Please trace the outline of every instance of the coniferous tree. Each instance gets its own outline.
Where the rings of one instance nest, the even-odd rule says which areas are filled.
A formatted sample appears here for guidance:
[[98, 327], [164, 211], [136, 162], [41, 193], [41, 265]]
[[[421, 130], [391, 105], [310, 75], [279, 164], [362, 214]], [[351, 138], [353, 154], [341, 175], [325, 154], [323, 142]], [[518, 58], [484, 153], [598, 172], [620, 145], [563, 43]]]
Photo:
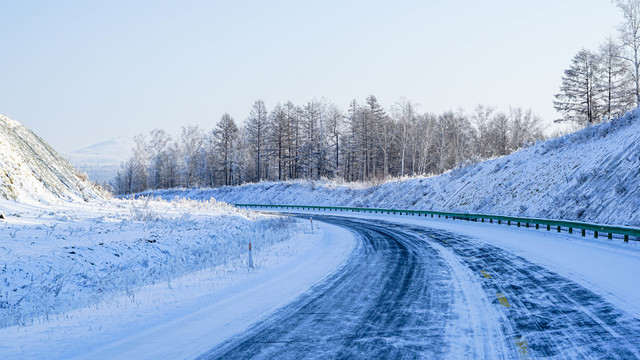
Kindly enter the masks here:
[[626, 50], [619, 56], [626, 61], [630, 68], [630, 74], [633, 80], [634, 85], [633, 89], [633, 93], [636, 103], [636, 107], [640, 107], [640, 0], [613, 0], [617, 7], [622, 11], [624, 19], [623, 23], [619, 27], [620, 39]]
[[599, 103], [598, 68], [599, 63], [596, 55], [587, 49], [582, 49], [575, 56], [569, 69], [565, 70], [560, 91], [555, 97], [554, 106], [556, 110], [564, 114], [566, 119], [581, 124], [592, 124], [600, 120], [601, 113], [601, 104]]
[[218, 154], [220, 164], [219, 165], [222, 181], [225, 186], [232, 184], [233, 176], [233, 171], [235, 166], [234, 162], [235, 158], [234, 153], [239, 134], [238, 128], [233, 118], [227, 113], [223, 114], [213, 131], [215, 147]]
[[255, 168], [255, 181], [257, 182], [263, 179], [263, 173], [264, 169], [263, 165], [266, 136], [267, 136], [268, 116], [267, 110], [264, 101], [260, 100], [256, 100], [251, 109], [245, 128], [245, 139], [249, 146], [250, 153], [254, 160]]

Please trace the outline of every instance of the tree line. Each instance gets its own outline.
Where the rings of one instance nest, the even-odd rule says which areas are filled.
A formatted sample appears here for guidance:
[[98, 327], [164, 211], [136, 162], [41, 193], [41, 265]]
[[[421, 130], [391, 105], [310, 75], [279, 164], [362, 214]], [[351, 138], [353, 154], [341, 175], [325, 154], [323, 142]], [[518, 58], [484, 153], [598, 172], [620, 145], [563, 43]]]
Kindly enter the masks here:
[[583, 48], [574, 57], [569, 68], [564, 71], [560, 92], [555, 95], [554, 106], [557, 111], [563, 114], [564, 118], [559, 121], [570, 121], [582, 126], [589, 125], [616, 117], [635, 107], [640, 107], [640, 0], [613, 0], [614, 4], [622, 11], [623, 20], [618, 29], [618, 37], [610, 37], [600, 45], [598, 52]]
[[314, 99], [301, 106], [288, 102], [267, 109], [263, 100], [255, 100], [243, 125], [227, 113], [223, 114], [213, 129], [206, 131], [198, 126], [184, 126], [179, 136], [175, 137], [160, 129], [136, 136], [131, 158], [123, 164], [111, 184], [114, 192], [121, 194], [139, 192], [144, 190], [180, 187], [215, 187], [267, 180], [313, 179], [328, 178], [349, 181], [366, 181], [426, 174], [438, 174], [466, 163], [508, 154], [543, 137], [542, 120], [529, 109], [511, 108], [506, 112], [480, 105], [470, 114], [459, 111], [449, 111], [439, 114], [420, 112], [416, 103], [402, 98], [387, 109], [383, 107], [375, 96], [371, 95], [362, 102], [352, 100], [346, 111], [323, 99]]

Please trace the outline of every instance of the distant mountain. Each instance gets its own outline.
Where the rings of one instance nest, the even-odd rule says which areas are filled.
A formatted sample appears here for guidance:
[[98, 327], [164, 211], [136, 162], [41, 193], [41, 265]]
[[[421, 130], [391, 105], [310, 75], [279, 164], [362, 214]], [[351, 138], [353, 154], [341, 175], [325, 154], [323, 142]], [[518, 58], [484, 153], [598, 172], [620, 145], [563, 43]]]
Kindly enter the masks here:
[[108, 182], [114, 178], [121, 164], [129, 159], [131, 155], [131, 150], [134, 144], [133, 139], [128, 137], [118, 137], [113, 139], [101, 142], [75, 151], [68, 155], [69, 162], [81, 171], [85, 172], [91, 180], [100, 183]]
[[89, 181], [42, 139], [18, 122], [10, 119], [4, 115], [0, 115], [0, 200], [12, 200], [31, 203], [37, 202], [54, 203], [61, 200], [70, 201], [76, 201], [102, 198], [103, 194], [95, 187]]

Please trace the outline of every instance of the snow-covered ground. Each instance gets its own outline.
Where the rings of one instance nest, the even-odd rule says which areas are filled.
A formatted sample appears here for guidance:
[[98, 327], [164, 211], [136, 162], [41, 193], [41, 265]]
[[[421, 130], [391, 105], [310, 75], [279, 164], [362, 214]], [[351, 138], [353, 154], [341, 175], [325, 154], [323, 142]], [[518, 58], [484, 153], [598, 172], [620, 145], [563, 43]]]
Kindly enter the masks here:
[[244, 186], [197, 190], [168, 190], [147, 192], [167, 198], [181, 197], [195, 199], [215, 199], [231, 203], [312, 205], [367, 207], [466, 212], [572, 220], [620, 225], [640, 226], [640, 118], [640, 108], [614, 121], [591, 127], [570, 135], [540, 143], [505, 157], [483, 162], [433, 177], [421, 177], [384, 183], [372, 186], [361, 184], [340, 184], [324, 181], [263, 182]]
[[[126, 340], [176, 321], [190, 328], [199, 322], [203, 335], [201, 348], [191, 342], [190, 351], [205, 350], [286, 302], [336, 268], [349, 254], [354, 242], [349, 234], [333, 229], [311, 233], [309, 221], [253, 213], [216, 202], [179, 201], [170, 203], [146, 199], [133, 201], [110, 200], [49, 206], [33, 206], [0, 199], [0, 210], [7, 218], [0, 221], [0, 256], [2, 280], [0, 287], [0, 358], [65, 358], [85, 353], [92, 348], [113, 355], [138, 351], [132, 343], [145, 345], [144, 352], [153, 350], [160, 354], [187, 355], [170, 351], [186, 348], [175, 341], [199, 341], [166, 330], [166, 339], [158, 343]], [[249, 241], [253, 246], [254, 269], [248, 270], [247, 251]]]

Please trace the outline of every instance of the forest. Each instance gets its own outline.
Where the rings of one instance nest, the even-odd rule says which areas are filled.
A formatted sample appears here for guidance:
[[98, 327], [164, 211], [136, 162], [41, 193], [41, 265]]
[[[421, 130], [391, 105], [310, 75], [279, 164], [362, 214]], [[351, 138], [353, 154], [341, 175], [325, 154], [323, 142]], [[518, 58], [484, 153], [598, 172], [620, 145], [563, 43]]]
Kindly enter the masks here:
[[198, 126], [183, 126], [179, 137], [175, 138], [162, 129], [154, 129], [148, 136], [140, 135], [136, 137], [132, 157], [123, 165], [112, 185], [117, 194], [133, 193], [152, 188], [157, 189], [179, 187], [215, 187], [267, 180], [314, 179], [328, 178], [349, 181], [368, 181], [427, 174], [438, 174], [458, 166], [483, 159], [505, 155], [544, 137], [541, 119], [531, 111], [513, 107], [507, 112], [496, 111], [493, 107], [478, 106], [470, 116], [460, 111], [450, 111], [440, 114], [420, 113], [415, 103], [404, 98], [387, 109], [382, 107], [375, 96], [369, 95], [362, 104], [353, 100], [346, 111], [325, 100], [312, 100], [303, 105], [296, 105], [290, 102], [275, 105], [270, 111], [262, 100], [255, 100], [246, 121], [242, 127], [228, 113], [223, 115], [212, 130], [206, 131]]

